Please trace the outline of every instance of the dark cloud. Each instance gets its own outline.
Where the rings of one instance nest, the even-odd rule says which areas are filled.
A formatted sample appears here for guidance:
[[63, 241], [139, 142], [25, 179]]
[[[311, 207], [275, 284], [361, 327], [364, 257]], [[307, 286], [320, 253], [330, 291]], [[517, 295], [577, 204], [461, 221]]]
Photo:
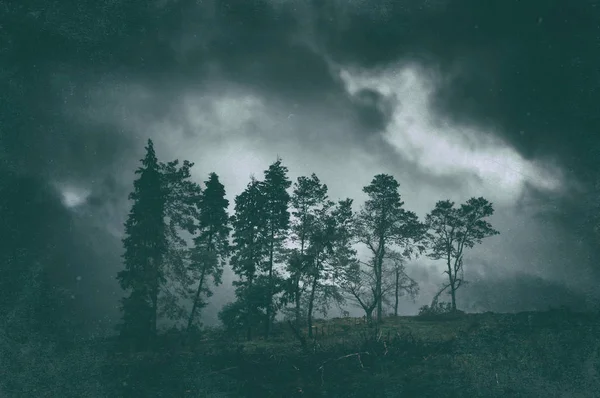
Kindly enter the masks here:
[[[526, 158], [547, 158], [557, 160], [566, 173], [567, 180], [583, 182], [583, 196], [580, 192], [563, 198], [530, 192], [525, 211], [544, 213], [548, 222], [557, 223], [577, 240], [597, 248], [597, 235], [593, 234], [594, 222], [590, 222], [590, 201], [597, 200], [598, 192], [591, 183], [598, 179], [598, 155], [600, 120], [596, 107], [600, 96], [600, 26], [600, 4], [593, 1], [567, 2], [526, 2], [514, 0], [491, 4], [474, 1], [449, 1], [442, 7], [407, 7], [406, 2], [385, 2], [385, 11], [375, 15], [364, 10], [345, 13], [344, 23], [330, 24], [321, 19], [319, 39], [330, 56], [340, 62], [374, 68], [411, 58], [440, 72], [439, 85], [434, 94], [434, 107], [452, 120], [470, 125], [488, 126], [498, 133]], [[343, 7], [330, 7], [330, 15], [338, 14]], [[567, 257], [575, 248], [565, 247], [562, 251]]]
[[359, 119], [365, 130], [369, 130], [377, 132], [384, 130], [388, 123], [393, 111], [391, 106], [393, 102], [393, 98], [387, 98], [378, 91], [370, 89], [362, 89], [353, 98], [355, 106], [355, 112]]
[[455, 120], [501, 126], [507, 139], [527, 157], [543, 154], [557, 155], [569, 167], [584, 173], [597, 164], [592, 149], [597, 146], [596, 132], [600, 126], [600, 119], [596, 110], [600, 78], [597, 66], [600, 61], [600, 46], [598, 21], [600, 17], [600, 5], [592, 1], [564, 2], [529, 2], [510, 0], [491, 4], [474, 1], [450, 1], [442, 12], [425, 8], [408, 12], [403, 1], [387, 3], [385, 18], [374, 18], [368, 13], [353, 13], [345, 24], [332, 31], [326, 23], [322, 24], [325, 46], [338, 59], [369, 67], [378, 66], [408, 56], [435, 67], [445, 76], [436, 96], [437, 107]]
[[113, 275], [108, 276], [104, 270], [118, 267], [120, 249], [118, 239], [110, 239], [102, 229], [94, 229], [93, 224], [84, 223], [64, 207], [58, 193], [45, 181], [36, 177], [19, 176], [4, 171], [0, 186], [1, 234], [2, 249], [0, 255], [3, 266], [1, 305], [2, 310], [26, 311], [24, 316], [28, 317], [26, 308], [22, 308], [21, 297], [35, 297], [42, 307], [42, 323], [55, 319], [78, 319], [80, 326], [93, 328], [98, 320], [111, 313], [109, 304], [116, 289]]
[[[74, 290], [82, 286], [107, 298], [115, 288], [113, 277], [120, 250], [117, 233], [126, 212], [125, 196], [145, 137], [114, 122], [114, 113], [126, 117], [143, 114], [148, 120], [178, 119], [173, 110], [181, 106], [182, 92], [216, 92], [223, 81], [263, 93], [274, 104], [285, 102], [298, 105], [298, 112], [325, 108], [332, 118], [344, 119], [351, 127], [344, 135], [402, 174], [401, 182], [423, 180], [445, 192], [463, 178], [428, 174], [399, 157], [379, 133], [389, 125], [395, 99], [369, 87], [351, 96], [331, 65], [347, 65], [379, 70], [389, 64], [415, 62], [437, 72], [439, 85], [433, 96], [435, 109], [456, 122], [491, 127], [527, 158], [547, 157], [558, 160], [571, 179], [587, 183], [597, 176], [598, 90], [600, 86], [600, 43], [598, 25], [600, 6], [593, 2], [530, 2], [510, 0], [490, 4], [478, 1], [281, 2], [261, 0], [136, 2], [79, 1], [76, 6], [58, 1], [6, 5], [0, 12], [0, 179], [4, 203], [0, 211], [9, 244], [0, 251], [4, 259], [14, 255], [16, 248], [28, 254], [22, 265], [40, 259], [55, 269], [55, 282]], [[590, 244], [594, 225], [589, 223], [589, 198], [557, 198], [551, 198], [558, 208], [550, 221], [559, 223], [567, 234]], [[553, 299], [544, 292], [560, 287], [522, 278], [484, 287], [496, 298], [514, 282], [511, 304], [487, 303], [491, 308], [522, 308], [517, 301], [540, 283], [542, 300]], [[75, 211], [62, 206], [60, 192], [53, 184], [80, 185], [91, 192], [86, 205]], [[555, 298], [572, 302], [572, 293], [565, 291]], [[141, 87], [147, 95], [136, 97], [131, 87]], [[307, 138], [320, 135], [320, 130], [307, 132]], [[541, 194], [534, 202], [549, 200]], [[132, 101], [119, 102], [129, 94]], [[73, 276], [83, 276], [78, 285]], [[567, 257], [570, 247], [561, 248]], [[482, 291], [470, 290], [479, 297]]]

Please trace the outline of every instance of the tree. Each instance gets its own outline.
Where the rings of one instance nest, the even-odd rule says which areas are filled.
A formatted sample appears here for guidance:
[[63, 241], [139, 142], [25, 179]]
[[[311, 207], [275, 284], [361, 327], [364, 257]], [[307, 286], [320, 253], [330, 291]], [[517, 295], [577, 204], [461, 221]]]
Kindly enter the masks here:
[[287, 238], [290, 224], [290, 213], [288, 208], [290, 200], [290, 196], [287, 190], [291, 185], [291, 181], [287, 178], [288, 168], [282, 165], [282, 161], [279, 157], [264, 173], [264, 179], [259, 186], [264, 200], [262, 212], [258, 215], [264, 219], [264, 234], [262, 237], [265, 241], [265, 245], [267, 249], [267, 259], [263, 267], [268, 277], [266, 297], [267, 305], [266, 314], [265, 337], [269, 337], [272, 321], [275, 315], [273, 300], [275, 293], [276, 285], [278, 285], [278, 275], [275, 266], [276, 262], [281, 258], [284, 252], [284, 243]]
[[315, 303], [319, 303], [323, 312], [329, 308], [331, 301], [341, 304], [343, 297], [339, 290], [339, 282], [344, 271], [353, 261], [356, 253], [352, 246], [352, 228], [354, 217], [352, 210], [352, 199], [340, 200], [337, 204], [327, 201], [317, 214], [314, 231], [310, 239], [310, 244], [307, 253], [310, 263], [307, 273], [310, 279], [310, 294], [308, 300], [308, 311], [307, 316], [309, 337], [312, 337], [312, 322]]
[[199, 216], [198, 210], [195, 204], [202, 198], [202, 189], [197, 183], [191, 180], [191, 170], [195, 163], [184, 160], [181, 166], [179, 166], [179, 160], [174, 160], [166, 163], [160, 163], [160, 171], [165, 193], [165, 216], [168, 221], [168, 232], [174, 239], [178, 239], [180, 231], [185, 231], [192, 234], [196, 231], [196, 227], [195, 222]]
[[254, 308], [258, 306], [254, 292], [254, 283], [261, 266], [268, 254], [265, 245], [265, 241], [262, 237], [265, 230], [265, 220], [262, 216], [265, 203], [259, 180], [252, 178], [246, 189], [235, 198], [235, 214], [231, 218], [233, 230], [233, 244], [231, 262], [232, 269], [241, 280], [234, 282], [236, 289], [236, 296], [239, 302], [244, 303], [245, 313], [241, 315], [247, 328], [247, 339], [250, 340], [252, 336], [252, 317], [255, 313]]
[[454, 202], [447, 200], [437, 202], [434, 209], [426, 216], [426, 224], [429, 230], [428, 237], [431, 250], [428, 257], [436, 260], [445, 259], [447, 268], [444, 272], [448, 275], [449, 283], [443, 287], [440, 293], [450, 287], [450, 293], [452, 300], [452, 311], [456, 311], [456, 291], [464, 284], [463, 273], [463, 259], [465, 248], [473, 248], [475, 244], [481, 244], [484, 238], [499, 234], [486, 219], [494, 214], [493, 204], [482, 197], [469, 199], [457, 209]]
[[[425, 248], [422, 242], [425, 231], [424, 225], [419, 222], [416, 214], [403, 208], [404, 204], [398, 191], [400, 185], [393, 176], [385, 174], [378, 174], [373, 179], [363, 190], [369, 197], [365, 202], [360, 211], [356, 220], [355, 233], [358, 241], [366, 245], [372, 254], [372, 260], [368, 265], [373, 273], [374, 291], [374, 297], [377, 310], [377, 322], [380, 323], [382, 318], [383, 277], [383, 264], [388, 250], [394, 245], [399, 247], [406, 252], [411, 252], [415, 250], [422, 252]], [[360, 285], [365, 285], [363, 280]]]
[[[266, 316], [267, 301], [265, 299], [265, 293], [269, 288], [270, 281], [267, 274], [260, 274], [255, 277], [251, 283], [243, 282], [235, 282], [236, 290], [236, 301], [228, 304], [220, 311], [219, 318], [225, 327], [230, 332], [235, 332], [246, 331], [246, 338], [249, 342], [252, 338], [252, 331], [264, 325], [267, 321]], [[277, 285], [273, 288], [277, 289]]]
[[399, 297], [406, 293], [413, 298], [418, 294], [419, 290], [418, 283], [407, 275], [405, 271], [404, 260], [405, 260], [401, 253], [393, 251], [388, 253], [387, 257], [391, 264], [391, 270], [393, 279], [394, 301], [393, 307], [394, 309], [394, 316], [398, 316]]
[[197, 275], [198, 284], [193, 301], [193, 305], [188, 320], [188, 331], [191, 330], [196, 310], [205, 304], [199, 299], [202, 292], [209, 297], [213, 294], [206, 284], [207, 277], [212, 276], [215, 286], [220, 285], [224, 264], [230, 250], [228, 238], [231, 230], [227, 213], [229, 202], [225, 197], [226, 193], [224, 187], [220, 182], [216, 173], [211, 173], [205, 184], [205, 189], [197, 204], [199, 214], [198, 225], [199, 235], [194, 238], [194, 247], [192, 251], [192, 269]]
[[294, 311], [296, 327], [300, 327], [301, 319], [301, 307], [302, 295], [305, 291], [307, 285], [304, 280], [311, 263], [310, 259], [306, 252], [309, 242], [315, 231], [315, 226], [319, 212], [326, 206], [327, 198], [327, 186], [321, 183], [318, 177], [313, 173], [310, 177], [300, 176], [295, 183], [290, 201], [292, 210], [291, 233], [291, 240], [299, 246], [291, 250], [287, 260], [287, 270], [289, 274], [287, 295], [295, 303]]
[[382, 300], [383, 296], [388, 290], [382, 285], [381, 289], [377, 290], [377, 285], [376, 274], [368, 267], [364, 267], [365, 263], [358, 261], [354, 261], [345, 269], [341, 281], [341, 286], [344, 291], [349, 294], [353, 301], [361, 307], [364, 311], [368, 324], [372, 326], [373, 318], [373, 312], [377, 307], [378, 303]]
[[196, 204], [202, 196], [202, 191], [199, 185], [191, 179], [191, 168], [195, 165], [185, 159], [180, 167], [178, 159], [167, 163], [160, 163], [161, 176], [165, 194], [165, 223], [167, 227], [167, 236], [168, 248], [164, 260], [165, 276], [167, 281], [164, 285], [161, 292], [161, 315], [165, 315], [172, 320], [179, 320], [185, 317], [186, 311], [181, 301], [187, 300], [189, 295], [188, 288], [192, 283], [188, 271], [190, 264], [190, 254], [186, 237], [191, 237], [197, 228], [195, 222], [199, 216]]
[[[300, 327], [302, 322], [302, 317], [304, 316], [305, 310], [302, 304], [307, 287], [306, 278], [306, 273], [308, 260], [306, 254], [302, 254], [300, 249], [295, 247], [288, 250], [286, 256], [285, 265], [288, 276], [285, 282], [284, 294], [281, 301], [284, 306], [284, 311], [292, 317], [294, 321], [293, 325], [296, 329]], [[292, 302], [293, 307], [286, 307]]]
[[157, 327], [157, 319], [158, 297], [160, 285], [165, 282], [163, 264], [163, 260], [168, 248], [167, 235], [167, 228], [164, 221], [166, 197], [159, 166], [152, 141], [148, 140], [145, 157], [141, 160], [142, 164], [134, 173], [140, 176], [134, 182], [134, 191], [128, 196], [133, 203], [127, 220], [125, 224], [124, 253], [125, 270], [119, 272], [117, 277], [122, 288], [130, 292], [129, 296], [122, 300], [123, 322], [120, 326], [122, 337], [131, 338], [143, 344], [148, 343], [156, 335]]

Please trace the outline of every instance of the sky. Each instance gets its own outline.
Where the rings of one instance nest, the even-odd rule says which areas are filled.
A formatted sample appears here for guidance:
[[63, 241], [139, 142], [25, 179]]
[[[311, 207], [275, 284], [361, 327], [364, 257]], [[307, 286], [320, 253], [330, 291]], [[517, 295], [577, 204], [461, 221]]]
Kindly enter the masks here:
[[[126, 199], [147, 139], [152, 137], [160, 160], [185, 159], [194, 162], [193, 177], [201, 183], [214, 170], [224, 183], [230, 201], [245, 188], [251, 174], [258, 176], [280, 155], [293, 178], [315, 172], [328, 186], [331, 199], [353, 198], [358, 206], [365, 198], [362, 189], [378, 173], [390, 173], [398, 180], [405, 207], [423, 217], [439, 200], [448, 199], [461, 203], [473, 196], [483, 196], [493, 202], [496, 212], [490, 222], [501, 232], [465, 256], [465, 277], [470, 281], [458, 295], [458, 306], [468, 311], [524, 311], [566, 305], [583, 309], [594, 309], [600, 304], [597, 225], [598, 205], [600, 51], [600, 2], [590, 0], [562, 1], [355, 0], [103, 1], [83, 0], [73, 6], [64, 2], [32, 2], [31, 7], [7, 4], [0, 9], [0, 215], [2, 225], [0, 255], [8, 266], [26, 270], [35, 263], [47, 270], [52, 285], [71, 292], [71, 308], [89, 324], [108, 325], [118, 317], [116, 306], [121, 293], [114, 277], [121, 267], [121, 238], [129, 204]], [[408, 264], [408, 273], [422, 285], [417, 302], [403, 301], [401, 312], [411, 314], [430, 300], [443, 280], [442, 264], [422, 258]], [[231, 272], [225, 272], [225, 281], [204, 313], [206, 323], [215, 323], [219, 306], [232, 299]]]

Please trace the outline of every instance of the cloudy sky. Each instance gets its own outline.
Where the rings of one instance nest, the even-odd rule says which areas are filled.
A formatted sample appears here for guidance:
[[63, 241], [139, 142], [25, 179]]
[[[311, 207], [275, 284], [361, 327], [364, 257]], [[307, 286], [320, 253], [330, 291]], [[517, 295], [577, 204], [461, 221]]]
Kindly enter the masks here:
[[[600, 3], [590, 0], [564, 1], [338, 0], [227, 0], [78, 1], [76, 7], [57, 1], [40, 1], [32, 8], [6, 4], [0, 7], [0, 167], [2, 241], [0, 253], [5, 262], [21, 253], [19, 267], [37, 262], [50, 271], [52, 282], [72, 292], [73, 300], [91, 322], [116, 316], [114, 308], [121, 293], [114, 279], [120, 265], [122, 225], [128, 209], [127, 196], [146, 140], [152, 137], [161, 160], [186, 159], [195, 162], [194, 177], [202, 182], [212, 170], [221, 175], [231, 201], [247, 184], [250, 174], [259, 175], [279, 154], [294, 178], [314, 172], [329, 186], [332, 199], [351, 197], [359, 204], [365, 199], [361, 189], [378, 173], [391, 173], [399, 180], [406, 207], [423, 217], [439, 199], [462, 201], [481, 195], [494, 202], [496, 213], [491, 223], [502, 233], [471, 252], [464, 266], [469, 283], [459, 295], [459, 306], [470, 311], [512, 311], [542, 309], [563, 304], [591, 309], [599, 303], [598, 236], [594, 233], [599, 193], [600, 73]], [[414, 313], [420, 304], [428, 303], [442, 279], [440, 264], [423, 259], [409, 265], [410, 274], [422, 284], [417, 303], [404, 302], [403, 312]], [[232, 299], [227, 279], [206, 311], [208, 322], [215, 320], [219, 305]]]

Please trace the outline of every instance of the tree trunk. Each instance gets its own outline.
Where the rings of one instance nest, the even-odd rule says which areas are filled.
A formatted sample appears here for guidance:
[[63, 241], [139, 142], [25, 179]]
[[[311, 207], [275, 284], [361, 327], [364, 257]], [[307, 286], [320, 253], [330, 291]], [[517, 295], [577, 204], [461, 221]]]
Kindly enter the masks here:
[[156, 332], [157, 328], [157, 296], [158, 274], [157, 263], [154, 258], [149, 258], [149, 271], [151, 279], [149, 282], [148, 291], [151, 304], [151, 312], [149, 321], [150, 321], [148, 333], [148, 340], [150, 341]]
[[382, 317], [382, 288], [381, 284], [382, 284], [380, 271], [379, 266], [378, 267], [376, 275], [376, 300], [377, 305], [376, 306], [376, 318], [378, 325], [381, 321]]
[[456, 304], [456, 294], [455, 296], [456, 289], [454, 281], [453, 281], [451, 285], [451, 289], [452, 307], [452, 311], [455, 312], [456, 312], [457, 309]]
[[451, 296], [451, 301], [452, 311], [455, 312], [456, 310], [456, 282], [456, 275], [452, 276], [452, 274], [450, 271], [449, 276], [449, 284]]
[[151, 297], [152, 305], [152, 311], [150, 329], [150, 335], [153, 336], [156, 334], [157, 326], [157, 314], [156, 316], [157, 310], [156, 300], [154, 297], [154, 293], [152, 299]]
[[158, 306], [159, 278], [159, 274], [158, 267], [159, 261], [153, 262], [153, 277], [151, 290], [152, 312], [151, 326], [150, 335], [150, 340], [153, 344], [157, 335], [157, 328]]
[[269, 259], [269, 272], [268, 291], [266, 317], [265, 338], [268, 339], [270, 335], [271, 329], [272, 308], [273, 292], [273, 268], [274, 246], [274, 234], [272, 230], [271, 237]]
[[[296, 327], [299, 331], [302, 323], [301, 314], [301, 292], [300, 283], [303, 273], [305, 269], [305, 262], [306, 260], [304, 256], [305, 246], [305, 232], [303, 228], [301, 235], [301, 243], [300, 253], [301, 265], [300, 270], [297, 277], [295, 288], [296, 288], [295, 297], [295, 320]], [[304, 216], [302, 221], [304, 226], [306, 225], [306, 217]]]
[[193, 322], [194, 316], [197, 308], [198, 302], [200, 296], [201, 290], [204, 280], [206, 269], [206, 265], [205, 265], [202, 270], [200, 278], [199, 285], [197, 289], [193, 303], [193, 305], [189, 318], [187, 328], [188, 334], [191, 330], [191, 329]]
[[394, 312], [394, 316], [398, 316], [399, 295], [399, 285], [400, 273], [398, 269], [396, 269], [395, 282], [395, 297]]
[[[304, 268], [305, 263], [304, 252], [305, 241], [304, 230], [302, 233], [301, 240], [300, 257], [302, 261], [301, 264], [301, 269], [298, 274], [297, 279], [295, 282], [295, 320], [296, 328], [299, 329], [302, 323], [301, 316], [301, 293], [300, 282]], [[302, 221], [305, 223], [305, 220]]]
[[375, 308], [366, 308], [365, 311], [367, 324], [368, 326], [372, 326], [373, 322], [373, 316], [372, 314]]
[[301, 311], [300, 290], [299, 283], [298, 281], [296, 285], [295, 300], [295, 314], [296, 328], [300, 328], [301, 324]]
[[382, 290], [382, 279], [383, 261], [385, 254], [384, 242], [383, 239], [380, 239], [379, 248], [380, 253], [377, 257], [376, 269], [376, 290], [377, 298], [376, 296], [377, 304], [377, 324], [380, 324], [382, 320], [382, 313], [383, 315], [382, 304], [383, 297]]
[[448, 271], [450, 290], [451, 288], [451, 299], [452, 311], [455, 312], [456, 310], [456, 298], [455, 294], [456, 290], [455, 284], [456, 280], [456, 275], [452, 270], [450, 255], [448, 255], [447, 260]]
[[[251, 341], [252, 339], [252, 317], [250, 316], [252, 308], [252, 304], [248, 300], [247, 304], [248, 304], [246, 319], [247, 331], [247, 341]], [[248, 282], [248, 288], [251, 292], [253, 279], [249, 279]]]
[[158, 308], [157, 289], [153, 289], [151, 300], [152, 300], [152, 315], [151, 323], [150, 327], [151, 327], [149, 339], [151, 346], [155, 346], [154, 345], [157, 335], [157, 316]]
[[318, 278], [318, 274], [316, 274], [313, 279], [310, 298], [309, 300], [308, 313], [307, 322], [308, 320], [308, 334], [309, 338], [313, 338], [312, 327], [312, 316], [314, 304], [315, 293], [317, 285]]

